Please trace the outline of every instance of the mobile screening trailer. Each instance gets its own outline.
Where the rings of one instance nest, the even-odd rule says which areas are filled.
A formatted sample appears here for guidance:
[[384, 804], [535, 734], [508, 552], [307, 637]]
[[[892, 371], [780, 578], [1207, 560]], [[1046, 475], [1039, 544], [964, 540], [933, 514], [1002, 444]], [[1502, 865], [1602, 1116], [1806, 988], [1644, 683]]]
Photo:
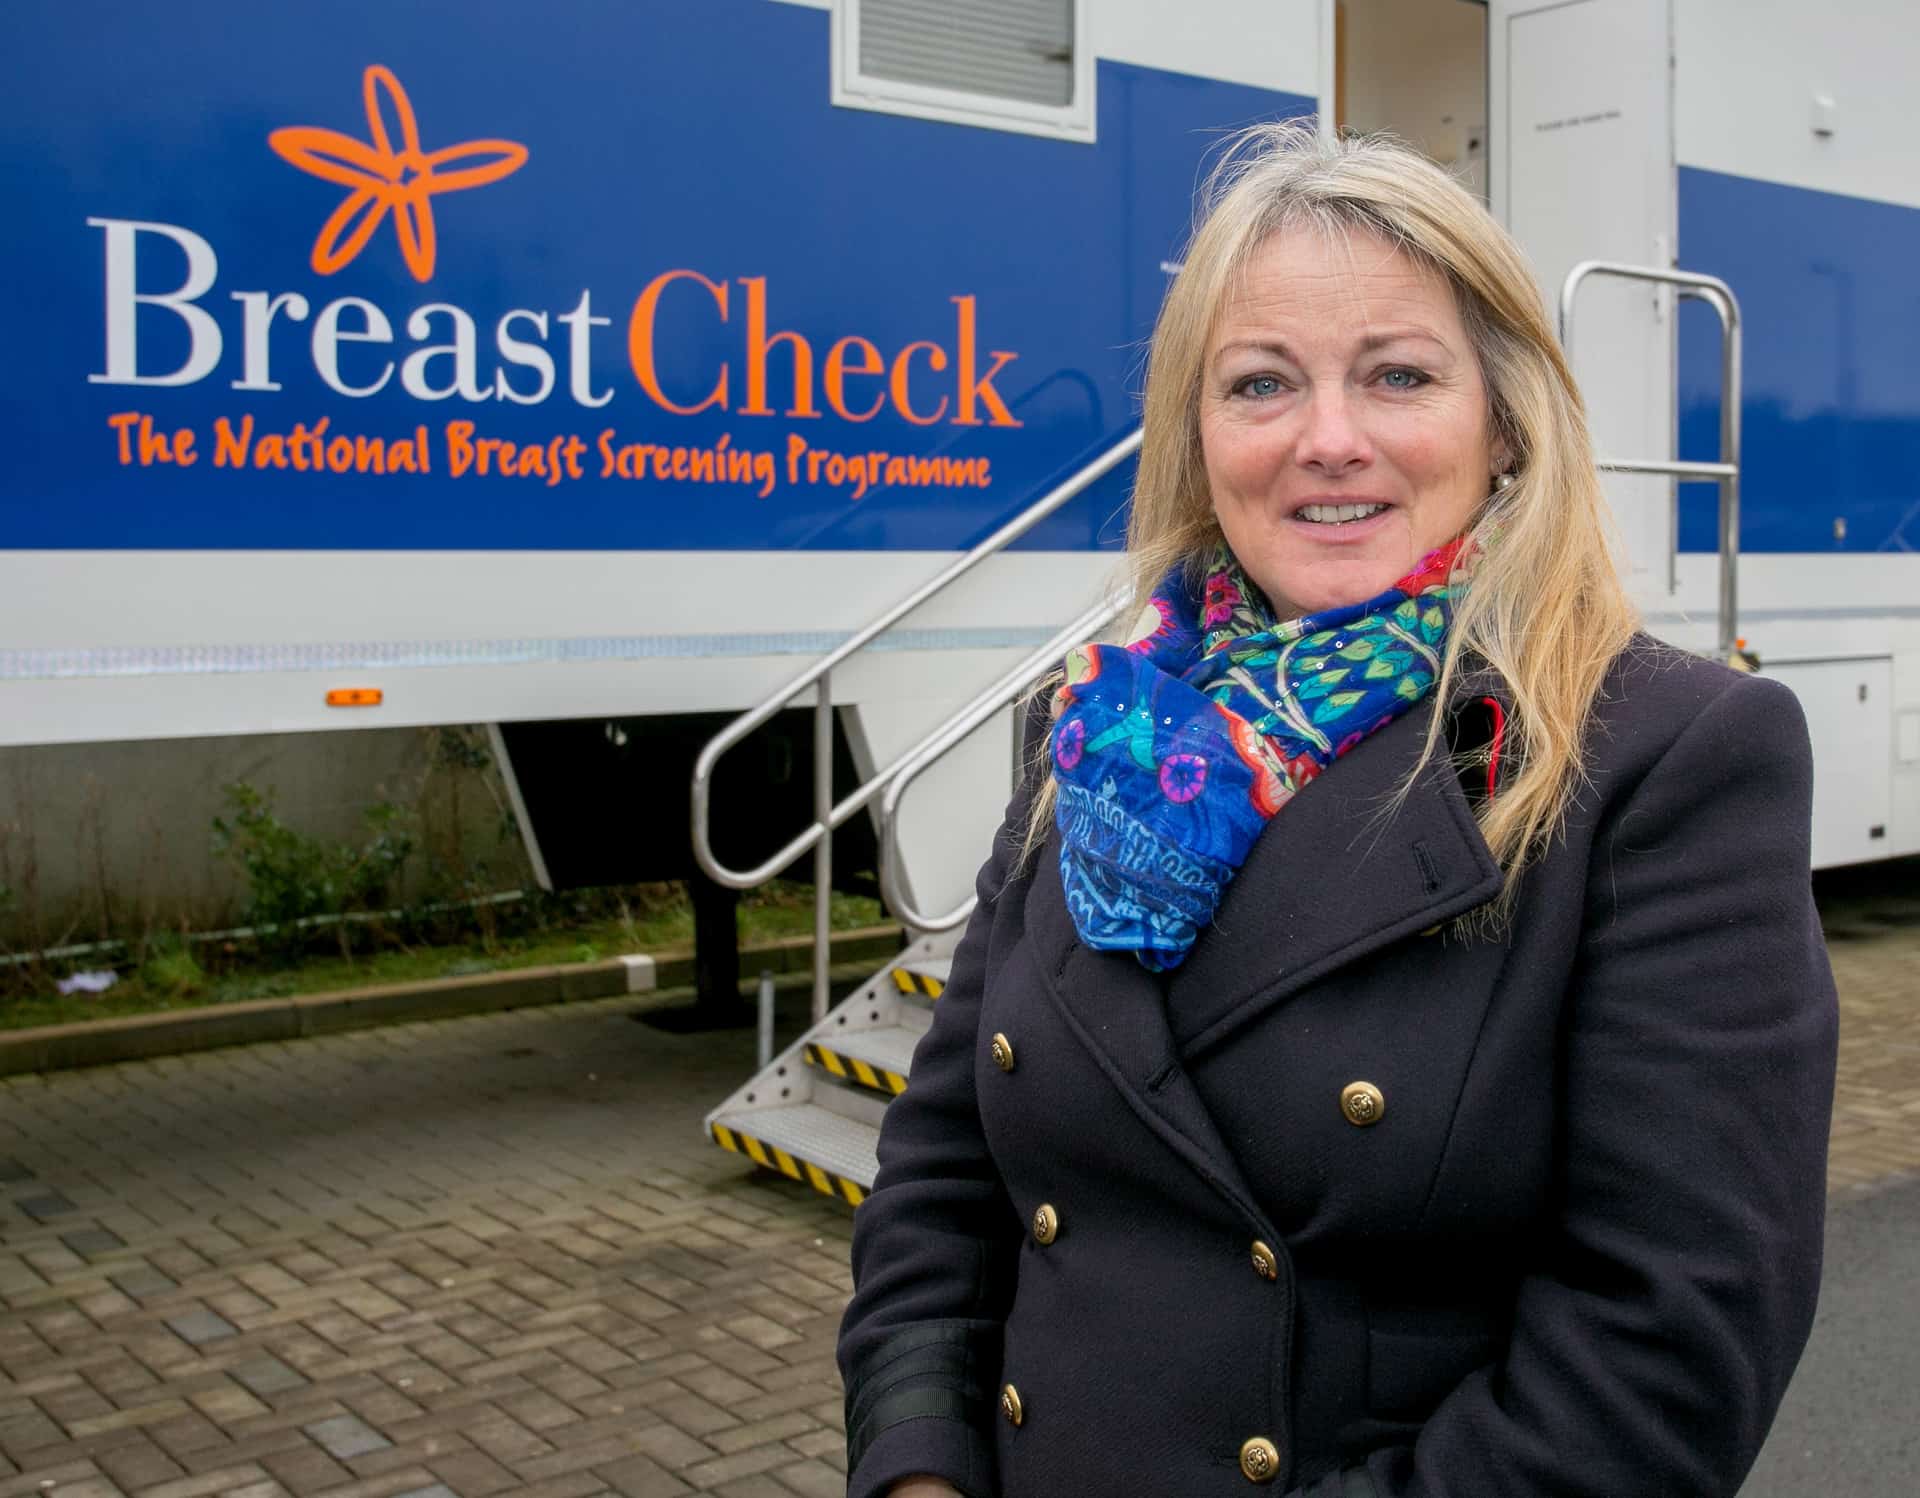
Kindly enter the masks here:
[[[1737, 524], [1722, 546], [1714, 488], [1622, 473], [1608, 480], [1635, 591], [1655, 632], [1703, 651], [1720, 647], [1723, 564], [1737, 551], [1737, 636], [1806, 703], [1816, 746], [1816, 865], [1920, 852], [1920, 370], [1913, 362], [1920, 163], [1901, 126], [1920, 44], [1898, 0], [1853, 0], [1815, 10], [1723, 0], [1000, 0], [967, 8], [891, 0], [569, 0], [534, 13], [503, 2], [267, 9], [218, 0], [165, 10], [38, 0], [11, 13], [5, 77], [4, 477], [0, 491], [0, 744], [54, 744], [445, 723], [498, 724], [537, 869], [555, 883], [657, 876], [687, 863], [686, 778], [696, 746], [1047, 492], [1116, 453], [1136, 428], [1140, 348], [1172, 274], [1206, 151], [1234, 125], [1291, 114], [1400, 133], [1461, 173], [1527, 247], [1550, 300], [1581, 261], [1700, 272], [1732, 287], [1743, 337]], [[832, 740], [800, 723], [727, 761], [710, 786], [716, 852], [738, 868], [805, 820], [811, 766], [832, 760], [841, 788], [891, 761], [1096, 596], [1114, 561], [1131, 464], [1123, 462], [831, 674]], [[1713, 313], [1663, 285], [1607, 278], [1580, 290], [1573, 349], [1605, 458], [1720, 460], [1722, 335]], [[905, 879], [924, 912], [960, 901], [1007, 788], [1006, 736], [982, 732], [938, 763], [900, 812]]]

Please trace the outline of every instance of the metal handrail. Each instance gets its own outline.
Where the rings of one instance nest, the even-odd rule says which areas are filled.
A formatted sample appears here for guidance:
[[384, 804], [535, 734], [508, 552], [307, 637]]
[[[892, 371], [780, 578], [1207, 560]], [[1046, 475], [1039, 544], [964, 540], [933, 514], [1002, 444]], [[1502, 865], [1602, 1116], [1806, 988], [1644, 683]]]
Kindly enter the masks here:
[[[768, 881], [810, 848], [814, 854], [815, 914], [813, 978], [815, 1019], [824, 1018], [828, 994], [828, 946], [831, 887], [831, 833], [866, 805], [914, 750], [908, 751], [835, 804], [832, 794], [833, 743], [831, 677], [834, 669], [912, 612], [1064, 506], [1139, 449], [1143, 432], [1136, 428], [931, 578], [868, 622], [841, 644], [716, 734], [697, 756], [691, 787], [691, 825], [695, 860], [710, 877], [724, 886], [743, 890]], [[814, 821], [768, 859], [748, 870], [736, 870], [720, 862], [711, 845], [711, 798], [713, 770], [724, 754], [810, 688], [814, 688]]]
[[[1723, 279], [1698, 273], [1604, 261], [1587, 261], [1572, 267], [1562, 285], [1559, 308], [1560, 338], [1571, 364], [1574, 304], [1579, 288], [1588, 277], [1607, 276], [1675, 287], [1682, 298], [1704, 301], [1715, 309], [1722, 327], [1722, 397], [1719, 463], [1706, 463], [1671, 460], [1603, 460], [1597, 466], [1607, 472], [1662, 475], [1679, 479], [1714, 480], [1719, 486], [1719, 658], [1726, 661], [1736, 648], [1738, 633], [1737, 597], [1741, 394], [1742, 331], [1738, 299]], [[1678, 591], [1679, 510], [1677, 490], [1670, 501], [1668, 592]]]
[[[1125, 606], [1123, 600], [1107, 599], [1086, 610], [989, 687], [970, 700], [952, 720], [919, 742], [896, 767], [881, 798], [878, 814], [879, 875], [882, 894], [889, 908], [909, 927], [927, 934], [955, 929], [969, 917], [977, 900], [971, 895], [952, 911], [936, 917], [923, 914], [905, 889], [897, 838], [899, 808], [906, 791], [919, 776], [1008, 704], [1019, 701], [1042, 674], [1059, 663], [1068, 649], [1093, 637], [1117, 619]], [[1014, 738], [1014, 773], [1017, 780], [1024, 768], [1021, 762], [1022, 736], [1016, 731]]]

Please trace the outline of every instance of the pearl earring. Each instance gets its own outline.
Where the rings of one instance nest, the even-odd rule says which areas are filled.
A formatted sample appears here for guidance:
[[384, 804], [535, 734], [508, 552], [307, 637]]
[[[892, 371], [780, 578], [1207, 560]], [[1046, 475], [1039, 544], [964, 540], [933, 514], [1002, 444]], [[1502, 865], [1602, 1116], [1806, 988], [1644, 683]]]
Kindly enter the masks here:
[[1510, 472], [1502, 472], [1494, 476], [1493, 483], [1496, 491], [1503, 492], [1511, 487], [1515, 481], [1514, 475]]

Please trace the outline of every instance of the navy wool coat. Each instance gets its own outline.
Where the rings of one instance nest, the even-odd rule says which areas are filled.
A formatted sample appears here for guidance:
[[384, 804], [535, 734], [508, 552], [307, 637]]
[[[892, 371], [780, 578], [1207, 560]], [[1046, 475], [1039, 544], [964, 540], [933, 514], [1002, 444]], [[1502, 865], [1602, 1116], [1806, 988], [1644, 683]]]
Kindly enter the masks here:
[[1753, 1461], [1808, 1334], [1817, 1292], [1838, 1014], [1809, 880], [1811, 765], [1804, 718], [1788, 689], [1641, 640], [1616, 662], [1590, 731], [1590, 777], [1562, 837], [1524, 876], [1508, 930], [1489, 940], [1456, 923], [1502, 887], [1472, 814], [1486, 771], [1469, 767], [1492, 712], [1471, 692], [1446, 705], [1456, 756], [1436, 758], [1395, 812], [1386, 801], [1417, 758], [1433, 700], [1370, 737], [1299, 795], [1264, 832], [1185, 964], [1167, 976], [1081, 945], [1062, 898], [1057, 841], [1020, 863], [1021, 794], [978, 882], [980, 899], [903, 1096], [888, 1107], [875, 1190], [855, 1216], [853, 1296], [842, 1331], [851, 1498], [874, 1498], [909, 1473], [940, 1475], [971, 1498], [1205, 1498], [1268, 1491], [1338, 1498], [1731, 1498]]

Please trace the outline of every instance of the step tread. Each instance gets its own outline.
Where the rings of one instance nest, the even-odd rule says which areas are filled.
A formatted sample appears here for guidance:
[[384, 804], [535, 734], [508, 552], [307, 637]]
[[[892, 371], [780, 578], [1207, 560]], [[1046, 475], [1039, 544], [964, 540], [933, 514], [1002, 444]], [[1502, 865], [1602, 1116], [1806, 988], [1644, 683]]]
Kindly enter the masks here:
[[878, 1129], [811, 1103], [730, 1110], [713, 1118], [716, 1124], [774, 1146], [830, 1172], [870, 1188], [877, 1173]]
[[838, 1031], [834, 1034], [812, 1036], [812, 1043], [834, 1052], [904, 1076], [909, 1074], [913, 1052], [924, 1030], [901, 1024], [881, 1028], [853, 1031]]

